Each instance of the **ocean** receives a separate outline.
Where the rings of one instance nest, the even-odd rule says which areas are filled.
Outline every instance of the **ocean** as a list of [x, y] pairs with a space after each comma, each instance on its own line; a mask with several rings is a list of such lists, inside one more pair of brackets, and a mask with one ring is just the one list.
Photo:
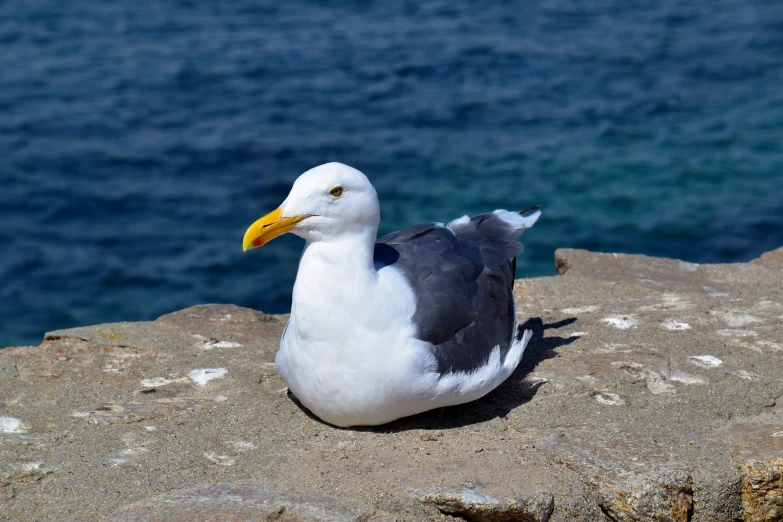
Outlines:
[[783, 3], [778, 0], [712, 0], [640, 2], [623, 0], [555, 0], [484, 3], [464, 1], [396, 2], [171, 1], [33, 0], [0, 4], [0, 346], [39, 344], [45, 331], [104, 322], [148, 320], [197, 303], [232, 303], [276, 314], [288, 311], [302, 240], [289, 235], [243, 255], [241, 243], [246, 226], [280, 204], [297, 175], [323, 162], [340, 161], [364, 171], [377, 188], [382, 206], [381, 234], [424, 221], [441, 221], [497, 208], [518, 209], [543, 204], [543, 217], [523, 237], [527, 249], [518, 262], [517, 277], [554, 275], [553, 252], [559, 246], [664, 256], [702, 263], [746, 261], [783, 244]]

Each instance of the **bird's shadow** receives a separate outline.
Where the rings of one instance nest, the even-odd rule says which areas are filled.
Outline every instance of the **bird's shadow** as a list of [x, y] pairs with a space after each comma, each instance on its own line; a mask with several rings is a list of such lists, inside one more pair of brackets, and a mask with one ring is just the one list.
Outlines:
[[[519, 325], [516, 334], [518, 340], [526, 330], [532, 330], [532, 336], [524, 353], [522, 360], [510, 377], [494, 390], [480, 399], [464, 404], [429, 411], [407, 417], [379, 426], [340, 428], [356, 431], [367, 431], [381, 433], [392, 433], [418, 429], [433, 430], [455, 428], [484, 422], [497, 418], [505, 418], [510, 411], [531, 400], [544, 382], [524, 379], [544, 360], [558, 356], [556, 349], [570, 344], [579, 339], [579, 336], [565, 337], [552, 336], [544, 337], [544, 331], [551, 329], [558, 329], [576, 322], [577, 318], [573, 317], [553, 323], [545, 324], [540, 317], [528, 319], [524, 324]], [[289, 390], [288, 395], [297, 406], [309, 417], [317, 422], [331, 426], [314, 415], [296, 399]]]

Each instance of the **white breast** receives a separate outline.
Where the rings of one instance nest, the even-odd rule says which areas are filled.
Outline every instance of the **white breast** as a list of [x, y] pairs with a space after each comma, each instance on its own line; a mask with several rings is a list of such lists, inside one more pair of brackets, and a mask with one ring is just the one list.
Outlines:
[[379, 424], [405, 415], [410, 401], [423, 396], [437, 377], [435, 360], [423, 342], [416, 339], [410, 320], [415, 309], [414, 297], [403, 276], [393, 267], [385, 267], [370, 278], [357, 274], [357, 278], [349, 281], [309, 270], [303, 271], [301, 267], [294, 291], [291, 317], [287, 326], [276, 361], [278, 371], [296, 397], [310, 410], [321, 418], [336, 425]]

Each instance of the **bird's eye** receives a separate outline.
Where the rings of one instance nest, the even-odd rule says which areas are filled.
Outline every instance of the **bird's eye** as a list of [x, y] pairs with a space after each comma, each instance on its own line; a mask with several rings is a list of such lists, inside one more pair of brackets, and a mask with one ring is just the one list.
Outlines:
[[337, 198], [341, 197], [343, 195], [344, 189], [340, 186], [339, 185], [332, 188], [329, 193], [332, 197]]

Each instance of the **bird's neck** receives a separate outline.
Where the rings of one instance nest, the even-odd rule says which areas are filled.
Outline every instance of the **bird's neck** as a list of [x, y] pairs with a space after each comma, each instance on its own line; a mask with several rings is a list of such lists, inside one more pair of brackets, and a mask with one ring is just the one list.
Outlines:
[[308, 241], [305, 246], [300, 263], [299, 273], [302, 273], [304, 269], [320, 272], [341, 272], [347, 276], [359, 273], [375, 272], [373, 257], [375, 241], [375, 231], [368, 231], [342, 235], [339, 237], [326, 240]]
[[[343, 235], [338, 238], [326, 240], [307, 241], [300, 262], [293, 297], [294, 301], [305, 301], [315, 295], [339, 301], [367, 298], [367, 296], [355, 295], [357, 287], [370, 292], [378, 275], [374, 266], [373, 255], [375, 241], [374, 232]], [[347, 295], [346, 290], [348, 282], [354, 291]]]

